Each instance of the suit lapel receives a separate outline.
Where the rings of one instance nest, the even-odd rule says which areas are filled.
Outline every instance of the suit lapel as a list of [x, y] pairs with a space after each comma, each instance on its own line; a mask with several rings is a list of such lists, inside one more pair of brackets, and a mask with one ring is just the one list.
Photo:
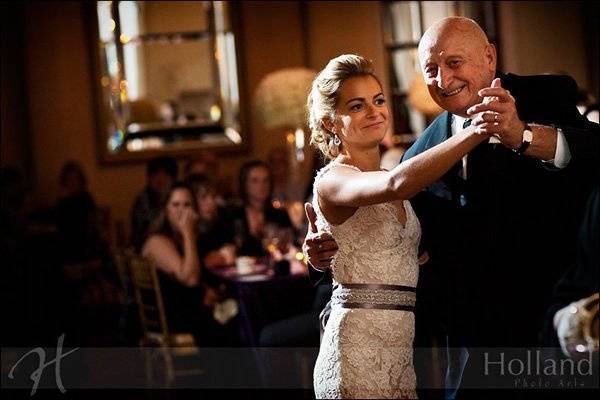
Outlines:
[[[414, 144], [407, 150], [403, 156], [402, 161], [405, 161], [445, 141], [450, 135], [450, 130], [452, 119], [450, 112], [445, 112], [437, 117], [435, 121], [428, 127]], [[447, 181], [450, 174], [456, 175], [455, 167], [452, 170], [441, 179], [429, 186], [426, 190], [438, 197], [449, 200], [453, 199], [450, 187], [456, 186]]]
[[442, 115], [438, 116], [424, 132], [420, 136], [414, 144], [403, 154], [402, 161], [405, 161], [417, 155], [442, 142], [448, 138], [451, 119], [449, 112], [444, 112]]
[[431, 126], [430, 128], [432, 132], [428, 139], [426, 146], [423, 151], [435, 146], [436, 145], [441, 143], [449, 138], [451, 130], [452, 117], [449, 112], [444, 112]]

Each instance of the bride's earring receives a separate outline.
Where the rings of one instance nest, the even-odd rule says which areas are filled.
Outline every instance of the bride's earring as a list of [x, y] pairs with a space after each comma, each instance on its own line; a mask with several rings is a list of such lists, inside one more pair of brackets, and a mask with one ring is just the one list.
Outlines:
[[335, 134], [334, 133], [333, 144], [337, 147], [339, 147], [341, 143], [341, 141], [337, 135]]

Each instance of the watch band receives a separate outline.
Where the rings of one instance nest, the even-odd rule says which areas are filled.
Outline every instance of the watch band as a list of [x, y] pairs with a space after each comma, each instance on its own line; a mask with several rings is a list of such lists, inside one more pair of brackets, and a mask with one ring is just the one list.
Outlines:
[[515, 152], [519, 155], [524, 155], [522, 154], [526, 151], [530, 144], [530, 142], [529, 142], [523, 141], [520, 146]]
[[[531, 140], [527, 140], [524, 138], [519, 148], [514, 151], [519, 155], [523, 155], [524, 153], [530, 145], [531, 144]], [[525, 124], [525, 127], [523, 135], [524, 136], [526, 131], [529, 131], [530, 135], [532, 132], [531, 127], [527, 124]]]

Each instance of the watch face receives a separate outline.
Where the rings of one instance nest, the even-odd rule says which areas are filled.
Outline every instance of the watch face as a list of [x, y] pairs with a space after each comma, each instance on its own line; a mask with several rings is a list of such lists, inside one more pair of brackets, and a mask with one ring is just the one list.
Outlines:
[[531, 142], [533, 137], [532, 132], [531, 130], [526, 129], [523, 133], [523, 142]]

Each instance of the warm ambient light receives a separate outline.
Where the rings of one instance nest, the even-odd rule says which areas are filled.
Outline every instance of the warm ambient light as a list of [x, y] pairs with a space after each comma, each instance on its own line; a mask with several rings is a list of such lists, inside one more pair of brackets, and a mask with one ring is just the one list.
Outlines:
[[241, 136], [236, 130], [229, 127], [228, 126], [225, 130], [225, 134], [227, 137], [229, 139], [236, 144], [241, 144], [242, 140]]
[[219, 121], [221, 117], [222, 114], [221, 109], [217, 104], [215, 104], [210, 107], [210, 117], [212, 121]]
[[291, 144], [295, 143], [295, 141], [296, 139], [294, 134], [290, 132], [290, 133], [287, 134], [286, 137], [288, 143]]
[[412, 79], [407, 94], [407, 98], [409, 105], [422, 114], [430, 116], [435, 116], [439, 114], [443, 111], [435, 102], [431, 97], [424, 80], [420, 74], [415, 74]]
[[310, 86], [317, 72], [306, 68], [286, 68], [269, 73], [263, 78], [256, 89], [255, 96], [255, 108], [259, 119], [266, 129], [279, 129], [283, 128], [294, 129], [305, 125], [306, 121], [306, 101]]

